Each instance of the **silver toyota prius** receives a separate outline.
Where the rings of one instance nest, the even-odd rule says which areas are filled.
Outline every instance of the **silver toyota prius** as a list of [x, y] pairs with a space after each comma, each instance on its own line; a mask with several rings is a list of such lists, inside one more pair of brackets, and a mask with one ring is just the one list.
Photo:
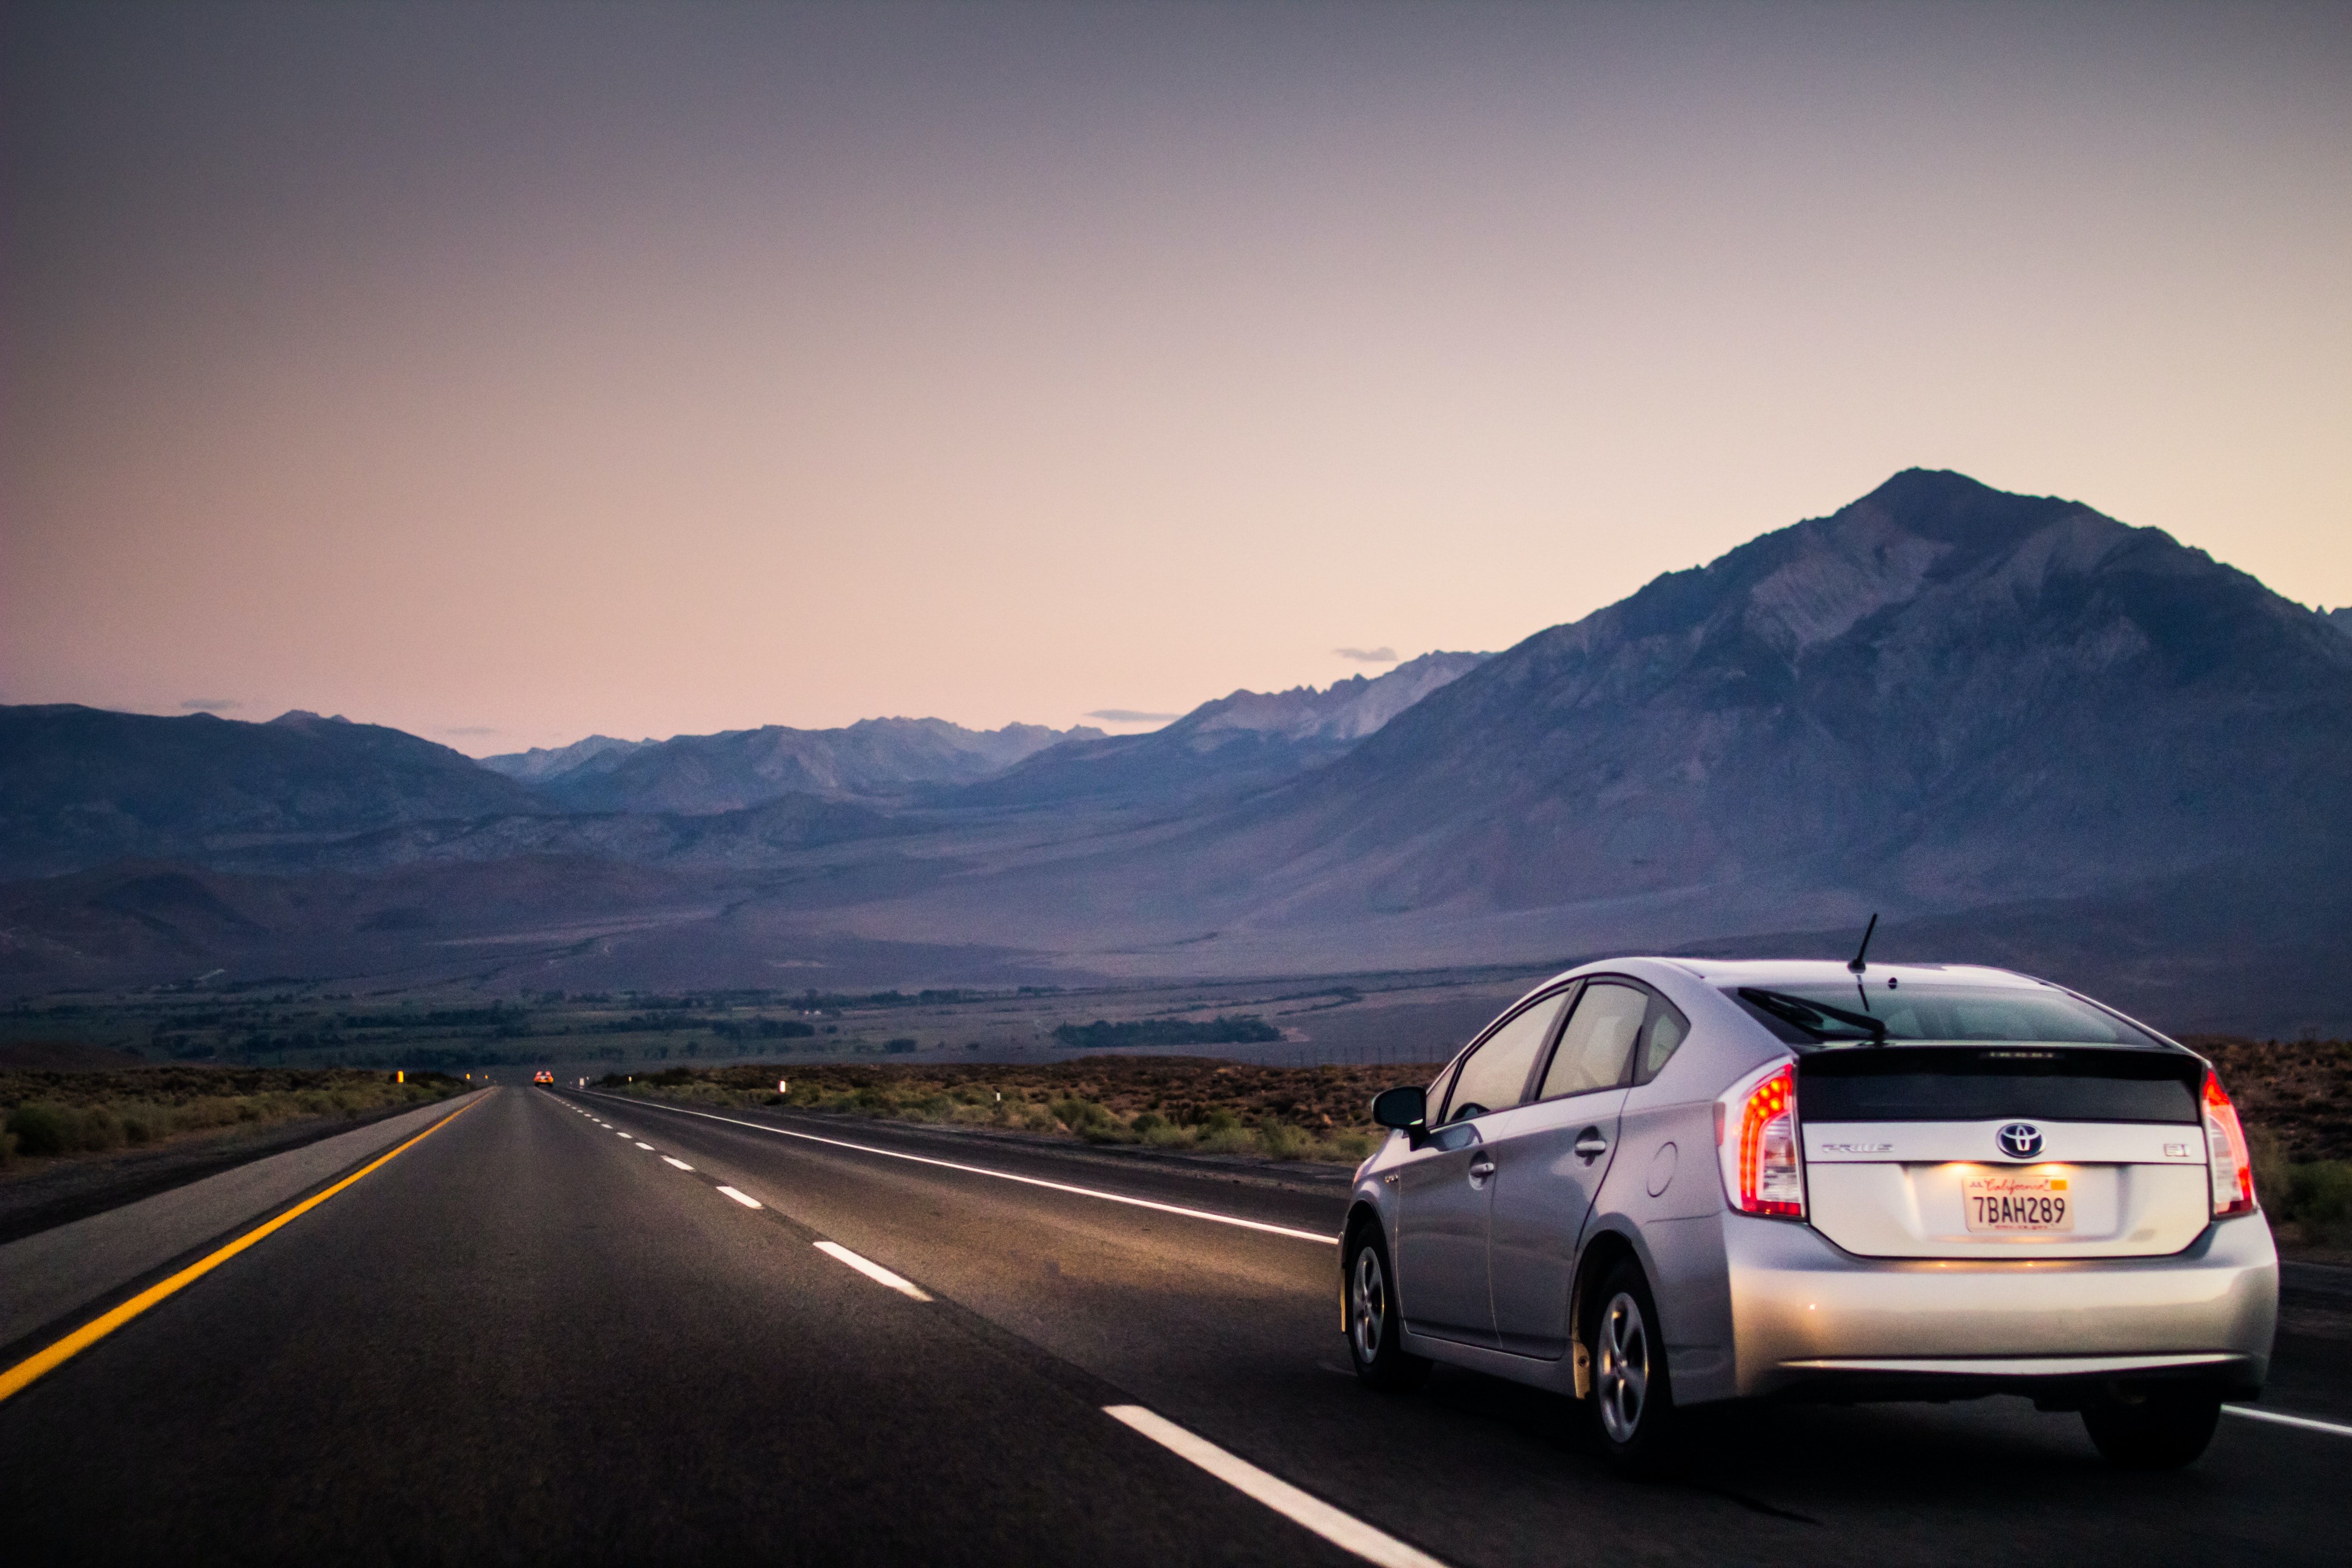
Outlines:
[[1541, 984], [1479, 1034], [1431, 1084], [1388, 1089], [1373, 1105], [1390, 1137], [1357, 1172], [1342, 1247], [1342, 1321], [1358, 1375], [1375, 1388], [1413, 1387], [1437, 1361], [1554, 1390], [1585, 1404], [1604, 1450], [1626, 1469], [1652, 1468], [1673, 1444], [1678, 1410], [1736, 1398], [1936, 1399], [2024, 1393], [2045, 1410], [2077, 1411], [2110, 1461], [2148, 1469], [2188, 1464], [2209, 1444], [2223, 1400], [2258, 1396], [2273, 1338], [2279, 1270], [2238, 1118], [2211, 1066], [2183, 1047], [2085, 996], [2019, 974], [1978, 966], [1632, 958], [1589, 964]]

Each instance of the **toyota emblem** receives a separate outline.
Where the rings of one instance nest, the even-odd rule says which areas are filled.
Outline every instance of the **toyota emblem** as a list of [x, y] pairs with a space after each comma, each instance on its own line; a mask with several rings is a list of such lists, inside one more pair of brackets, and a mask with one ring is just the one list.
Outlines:
[[2039, 1128], [2030, 1123], [2013, 1122], [2000, 1127], [1997, 1133], [1997, 1141], [2002, 1152], [2012, 1158], [2021, 1160], [2030, 1159], [2040, 1153], [2043, 1145], [2043, 1135]]

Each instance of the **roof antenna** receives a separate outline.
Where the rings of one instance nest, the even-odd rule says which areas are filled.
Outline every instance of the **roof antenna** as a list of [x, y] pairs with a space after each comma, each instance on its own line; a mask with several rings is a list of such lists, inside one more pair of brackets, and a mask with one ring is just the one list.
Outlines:
[[1850, 972], [1859, 976], [1866, 970], [1866, 954], [1878, 916], [1874, 911], [1870, 920], [1864, 936], [1855, 956], [1847, 965]]

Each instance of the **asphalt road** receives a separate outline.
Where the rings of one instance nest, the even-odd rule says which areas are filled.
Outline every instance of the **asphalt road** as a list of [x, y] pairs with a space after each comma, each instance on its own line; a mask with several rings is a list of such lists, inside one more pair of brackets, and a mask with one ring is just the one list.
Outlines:
[[[1565, 1404], [1479, 1376], [1442, 1371], [1421, 1394], [1384, 1398], [1354, 1384], [1336, 1327], [1338, 1194], [866, 1124], [742, 1113], [750, 1127], [596, 1096], [509, 1088], [0, 1405], [0, 1534], [15, 1561], [769, 1561], [821, 1563], [1360, 1562], [1104, 1410], [1138, 1405], [1445, 1563], [1642, 1562], [2340, 1563], [2352, 1438], [2231, 1418], [2197, 1467], [2152, 1478], [2105, 1467], [2072, 1416], [2035, 1415], [2023, 1402], [1740, 1411], [1708, 1421], [1683, 1479], [1622, 1483], [1583, 1447]], [[2352, 1422], [2352, 1340], [2283, 1335], [2275, 1407]], [[1258, 1229], [1034, 1184], [1045, 1181], [1253, 1222]], [[871, 1279], [821, 1241], [911, 1288]]]

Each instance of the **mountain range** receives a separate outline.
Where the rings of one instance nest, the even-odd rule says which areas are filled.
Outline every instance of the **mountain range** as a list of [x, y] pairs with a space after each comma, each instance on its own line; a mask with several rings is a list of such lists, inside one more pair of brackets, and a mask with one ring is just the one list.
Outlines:
[[[2180, 1027], [2343, 1027], [2352, 1017], [2352, 616], [2307, 611], [2204, 553], [2067, 500], [2005, 494], [1951, 472], [1909, 470], [1837, 512], [1787, 526], [1496, 655], [1436, 654], [1321, 691], [1235, 692], [1144, 736], [882, 719], [829, 732], [768, 729], [470, 760], [408, 735], [299, 714], [263, 726], [51, 708], [0, 711], [0, 975], [13, 990], [187, 971], [208, 961], [317, 973], [529, 962], [535, 984], [760, 984], [814, 965], [888, 980], [1306, 973], [1559, 959], [1614, 950], [1803, 951], [1843, 942], [1875, 910], [1886, 955], [2001, 962], [2055, 974]], [[251, 738], [250, 766], [205, 749]]]
[[528, 773], [529, 763], [512, 756], [486, 759], [484, 766], [526, 780], [562, 810], [715, 813], [741, 809], [789, 794], [861, 795], [893, 792], [913, 784], [968, 784], [989, 777], [1057, 742], [1102, 737], [1102, 731], [1082, 726], [1067, 731], [1020, 723], [992, 731], [971, 731], [937, 718], [865, 720], [837, 730], [810, 731], [777, 726], [635, 743], [593, 738], [564, 750], [565, 764]]

